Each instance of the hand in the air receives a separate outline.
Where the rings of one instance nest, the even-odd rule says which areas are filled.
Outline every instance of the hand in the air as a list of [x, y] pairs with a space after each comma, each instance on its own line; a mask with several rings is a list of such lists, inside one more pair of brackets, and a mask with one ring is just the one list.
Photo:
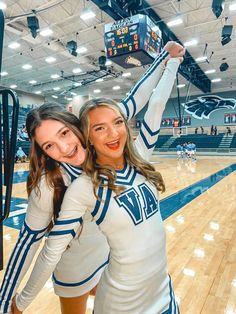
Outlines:
[[183, 57], [185, 53], [186, 49], [181, 45], [178, 43], [173, 41], [169, 41], [164, 47], [165, 50], [168, 51], [171, 57]]

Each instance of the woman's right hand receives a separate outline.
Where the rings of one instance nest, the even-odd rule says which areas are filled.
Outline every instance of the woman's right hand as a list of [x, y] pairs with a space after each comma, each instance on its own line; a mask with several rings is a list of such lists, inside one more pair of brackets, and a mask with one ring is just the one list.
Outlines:
[[178, 43], [174, 41], [169, 41], [164, 47], [164, 48], [168, 53], [169, 51], [170, 56], [173, 57], [183, 57], [185, 53], [186, 49], [181, 45]]
[[16, 296], [15, 296], [12, 301], [12, 307], [11, 305], [12, 314], [22, 314], [23, 312], [18, 309], [16, 303]]

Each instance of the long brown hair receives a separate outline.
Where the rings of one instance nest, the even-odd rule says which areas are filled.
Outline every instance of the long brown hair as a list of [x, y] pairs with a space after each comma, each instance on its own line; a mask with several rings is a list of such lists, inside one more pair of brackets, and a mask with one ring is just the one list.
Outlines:
[[35, 132], [44, 120], [55, 120], [64, 124], [77, 135], [84, 147], [84, 139], [79, 129], [79, 119], [60, 105], [53, 103], [46, 103], [41, 106], [29, 112], [26, 119], [26, 127], [31, 143], [30, 155], [29, 174], [27, 181], [27, 192], [29, 196], [33, 189], [37, 194], [40, 193], [39, 184], [42, 175], [45, 175], [48, 186], [54, 190], [53, 201], [53, 214], [54, 220], [57, 218], [66, 188], [60, 169], [59, 164], [45, 153], [38, 144], [35, 138]]
[[128, 164], [134, 167], [139, 171], [140, 171], [145, 178], [152, 183], [153, 183], [157, 190], [163, 192], [165, 191], [165, 185], [162, 177], [160, 173], [156, 171], [154, 167], [149, 163], [142, 158], [135, 150], [133, 141], [129, 127], [127, 122], [124, 116], [116, 102], [112, 100], [104, 98], [98, 98], [87, 101], [81, 108], [79, 117], [80, 121], [80, 127], [85, 139], [85, 144], [87, 152], [87, 156], [85, 161], [83, 167], [85, 171], [91, 178], [93, 183], [94, 191], [95, 196], [97, 197], [97, 188], [100, 186], [104, 186], [104, 183], [102, 183], [101, 175], [105, 175], [108, 179], [108, 188], [112, 189], [115, 193], [119, 193], [125, 188], [114, 184], [117, 178], [116, 173], [114, 168], [110, 166], [102, 165], [98, 165], [96, 162], [97, 157], [96, 152], [93, 145], [92, 146], [89, 140], [89, 131], [90, 127], [89, 116], [89, 112], [99, 107], [107, 107], [111, 108], [117, 112], [124, 120], [127, 132], [127, 140], [124, 149], [124, 157]]

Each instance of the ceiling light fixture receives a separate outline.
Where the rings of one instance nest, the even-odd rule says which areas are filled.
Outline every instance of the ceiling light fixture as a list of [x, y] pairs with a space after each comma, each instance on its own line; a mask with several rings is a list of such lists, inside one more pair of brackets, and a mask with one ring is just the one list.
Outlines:
[[195, 39], [188, 41], [184, 43], [185, 48], [186, 47], [193, 46], [198, 44], [198, 41]]
[[205, 74], [212, 74], [216, 72], [216, 70], [215, 69], [211, 69], [206, 71], [205, 70]]
[[44, 37], [51, 36], [49, 35], [53, 34], [53, 31], [49, 28], [45, 29], [40, 31], [40, 35]]
[[82, 53], [87, 52], [87, 48], [85, 47], [80, 47], [76, 49], [77, 54], [78, 53]]
[[179, 25], [183, 23], [183, 22], [182, 18], [179, 18], [172, 20], [168, 22], [167, 23], [168, 26], [171, 27]]
[[26, 64], [21, 67], [25, 70], [28, 70], [32, 68], [32, 65], [28, 64]]
[[82, 69], [80, 68], [76, 68], [71, 71], [75, 74], [83, 72], [82, 71]]
[[52, 80], [53, 79], [56, 79], [60, 77], [60, 75], [56, 74], [55, 74], [51, 75]]
[[216, 17], [218, 18], [221, 14], [224, 9], [224, 4], [225, 0], [213, 0], [212, 3], [212, 10]]
[[44, 60], [48, 63], [52, 63], [56, 61], [56, 58], [52, 57], [48, 57]]
[[217, 79], [212, 79], [211, 82], [216, 83], [221, 81], [221, 78], [215, 78]]
[[222, 45], [226, 45], [227, 44], [231, 41], [231, 37], [230, 37], [232, 33], [233, 27], [233, 25], [224, 25], [223, 30], [222, 28], [222, 33], [221, 38], [222, 36], [221, 43]]
[[87, 20], [92, 18], [96, 16], [96, 14], [89, 8], [86, 8], [82, 9], [80, 16], [81, 19], [83, 20]]
[[16, 42], [13, 42], [9, 44], [8, 47], [8, 48], [12, 49], [16, 49], [20, 47], [20, 44]]
[[27, 22], [28, 28], [29, 28], [33, 38], [36, 38], [38, 34], [39, 30], [39, 22], [37, 17], [35, 16], [28, 16], [27, 18]]
[[77, 44], [74, 40], [70, 40], [72, 41], [67, 42], [66, 47], [70, 54], [76, 57], [77, 55], [77, 50], [76, 52], [77, 48]]
[[7, 7], [6, 3], [5, 3], [1, 1], [0, 2], [0, 10], [5, 10]]
[[8, 75], [8, 72], [4, 71], [0, 73], [0, 74], [2, 77]]

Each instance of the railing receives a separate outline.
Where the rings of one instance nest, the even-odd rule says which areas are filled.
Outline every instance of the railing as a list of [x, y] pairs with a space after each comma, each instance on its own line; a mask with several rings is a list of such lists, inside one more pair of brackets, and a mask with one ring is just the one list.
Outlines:
[[[1, 123], [0, 132], [0, 147], [1, 157], [0, 166], [1, 170], [0, 187], [0, 196], [2, 201], [3, 197], [3, 186], [6, 186], [5, 193], [5, 200], [4, 207], [1, 200], [0, 220], [0, 270], [4, 269], [3, 268], [3, 222], [9, 215], [13, 181], [14, 169], [15, 155], [17, 135], [18, 118], [19, 110], [19, 101], [17, 95], [14, 91], [10, 90], [0, 90], [0, 100], [1, 104], [0, 113], [0, 119]], [[9, 98], [12, 98], [13, 108], [11, 119], [11, 123], [10, 125], [8, 112], [9, 102]], [[4, 169], [4, 178], [2, 175]]]

